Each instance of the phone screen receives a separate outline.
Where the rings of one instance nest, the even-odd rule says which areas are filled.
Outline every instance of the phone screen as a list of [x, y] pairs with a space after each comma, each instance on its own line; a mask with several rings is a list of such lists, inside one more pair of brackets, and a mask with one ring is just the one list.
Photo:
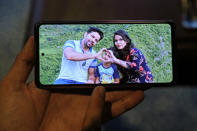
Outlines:
[[43, 86], [76, 85], [87, 85], [92, 84], [115, 85], [129, 85], [133, 84], [156, 85], [169, 84], [173, 82], [173, 50], [172, 46], [173, 40], [173, 33], [172, 24], [168, 22], [138, 22], [126, 21], [122, 22], [118, 21], [104, 22], [89, 22], [75, 22], [53, 23], [45, 22], [47, 23], [40, 23], [35, 26], [36, 46], [36, 82]]

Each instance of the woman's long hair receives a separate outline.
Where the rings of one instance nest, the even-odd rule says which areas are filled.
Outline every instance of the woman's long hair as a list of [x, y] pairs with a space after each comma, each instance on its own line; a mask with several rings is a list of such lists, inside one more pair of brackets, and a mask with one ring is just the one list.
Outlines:
[[[126, 60], [126, 57], [129, 55], [131, 48], [135, 48], [134, 44], [132, 43], [131, 39], [126, 31], [122, 30], [119, 30], [115, 32], [114, 35], [113, 39], [114, 47], [111, 47], [110, 50], [112, 50], [115, 56], [119, 59]], [[128, 42], [127, 43], [126, 46], [122, 49], [120, 50], [116, 47], [115, 42], [115, 35], [118, 35], [122, 37], [124, 41]]]

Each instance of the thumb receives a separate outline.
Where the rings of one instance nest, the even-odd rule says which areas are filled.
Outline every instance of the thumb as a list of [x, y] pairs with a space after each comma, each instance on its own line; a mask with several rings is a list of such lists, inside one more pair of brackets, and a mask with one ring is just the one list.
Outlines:
[[96, 130], [97, 131], [101, 130], [102, 115], [105, 103], [105, 91], [104, 87], [99, 86], [94, 89], [89, 102], [88, 108], [87, 108], [83, 123], [82, 128], [83, 131], [90, 131], [94, 130], [94, 131]]
[[23, 49], [16, 58], [15, 62], [7, 76], [8, 76], [9, 79], [16, 81], [20, 81], [25, 83], [31, 71], [33, 66], [34, 56], [34, 37], [30, 37], [26, 44], [25, 43], [25, 47]]

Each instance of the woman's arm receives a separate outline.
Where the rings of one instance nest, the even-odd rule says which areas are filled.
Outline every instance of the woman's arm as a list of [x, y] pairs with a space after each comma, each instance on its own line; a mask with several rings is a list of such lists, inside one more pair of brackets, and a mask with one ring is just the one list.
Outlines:
[[121, 60], [116, 58], [114, 61], [114, 63], [119, 65], [125, 68], [128, 68], [128, 62]]
[[127, 69], [131, 70], [135, 70], [139, 71], [140, 67], [139, 69], [141, 57], [139, 57], [139, 52], [135, 52], [138, 54], [136, 56], [136, 53], [134, 57], [136, 57], [131, 61], [125, 61], [118, 59], [114, 56], [112, 51], [109, 51], [111, 55], [111, 62], [121, 66]]
[[128, 66], [127, 62], [116, 58], [111, 50], [108, 50], [109, 54], [110, 52], [111, 57], [109, 61], [113, 63], [117, 64], [125, 68], [128, 68]]

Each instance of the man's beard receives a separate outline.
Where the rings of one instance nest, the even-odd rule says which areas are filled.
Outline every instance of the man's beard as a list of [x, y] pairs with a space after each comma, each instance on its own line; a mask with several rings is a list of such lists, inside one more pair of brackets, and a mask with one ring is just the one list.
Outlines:
[[87, 41], [87, 43], [86, 41], [84, 45], [88, 48], [90, 48], [88, 49], [92, 48], [91, 44], [89, 45], [88, 46], [89, 41]]

